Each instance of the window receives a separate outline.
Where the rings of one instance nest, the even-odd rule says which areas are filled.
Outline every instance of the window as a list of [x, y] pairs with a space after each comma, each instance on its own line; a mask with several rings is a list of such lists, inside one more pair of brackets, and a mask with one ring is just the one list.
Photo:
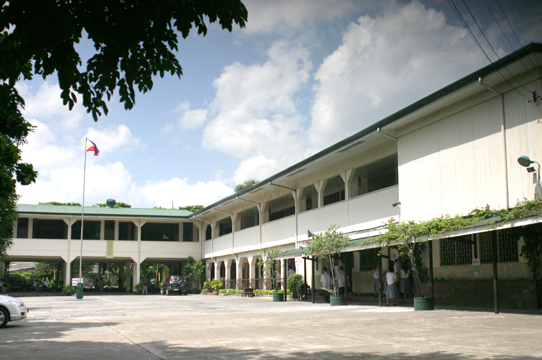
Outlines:
[[468, 235], [459, 237], [447, 239], [440, 239], [440, 246], [441, 266], [456, 265], [463, 265], [472, 264], [472, 244], [468, 243], [472, 239], [471, 235]]
[[133, 222], [119, 222], [119, 240], [125, 240], [132, 241], [137, 240], [138, 237], [137, 232], [137, 228]]
[[232, 221], [230, 216], [227, 217], [222, 219], [218, 222], [219, 237], [220, 236], [222, 236], [228, 234], [232, 232]]
[[359, 271], [369, 271], [373, 270], [376, 265], [379, 264], [379, 260], [378, 255], [380, 248], [373, 248], [375, 249], [370, 249], [364, 250], [359, 252], [360, 256], [360, 267]]
[[33, 219], [33, 226], [32, 237], [38, 239], [67, 239], [67, 233], [68, 227], [66, 223], [62, 220], [53, 220]]
[[345, 200], [345, 189], [344, 182], [341, 176], [335, 176], [335, 177], [328, 179], [325, 187], [324, 192], [323, 204], [324, 206], [332, 204], [341, 201]]
[[212, 230], [211, 225], [207, 225], [206, 229], [206, 233], [205, 240], [211, 240], [212, 238]]
[[17, 238], [28, 238], [28, 231], [29, 219], [27, 218], [18, 218], [17, 223]]
[[[519, 261], [519, 254], [517, 241], [517, 237], [512, 237], [512, 229], [503, 230], [497, 231], [497, 248], [498, 262], [515, 262]], [[479, 235], [480, 243], [480, 251], [481, 263], [492, 263], [492, 232], [487, 232]]]
[[104, 239], [107, 240], [114, 240], [115, 234], [115, 221], [107, 220], [105, 220], [104, 225]]
[[179, 241], [179, 224], [175, 223], [147, 223], [142, 226], [141, 231], [141, 240], [148, 241]]
[[286, 195], [279, 198], [273, 200], [269, 202], [268, 206], [269, 214], [269, 221], [273, 221], [296, 214], [295, 213], [295, 203], [294, 199], [292, 195]]
[[316, 208], [318, 208], [318, 194], [316, 189], [314, 185], [311, 185], [304, 188], [303, 191], [301, 198], [300, 205], [301, 212], [310, 210]]
[[367, 165], [357, 168], [350, 184], [350, 196], [353, 197], [376, 191], [382, 189], [399, 184], [398, 183], [398, 167], [397, 154], [381, 159]]
[[198, 240], [194, 240], [194, 227], [193, 223], [183, 223], [183, 242], [191, 242], [196, 241]]
[[240, 230], [244, 229], [259, 225], [259, 216], [257, 207], [254, 207], [241, 212], [240, 212], [239, 216], [240, 220]]
[[[100, 231], [101, 221], [93, 221], [85, 220], [83, 224], [84, 229], [83, 230], [83, 240], [100, 240]], [[71, 239], [81, 239], [81, 221], [79, 220], [72, 225], [71, 234]]]

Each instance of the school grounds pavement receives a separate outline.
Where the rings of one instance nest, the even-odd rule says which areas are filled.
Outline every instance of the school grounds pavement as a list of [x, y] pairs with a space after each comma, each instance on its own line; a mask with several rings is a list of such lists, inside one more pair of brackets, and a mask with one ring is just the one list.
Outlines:
[[512, 313], [504, 311], [497, 315], [490, 311], [437, 309], [433, 311], [414, 311], [411, 305], [383, 307], [355, 304], [332, 307], [328, 304], [296, 301], [273, 302], [271, 297], [254, 297], [190, 295], [185, 296], [135, 295], [87, 295], [81, 300], [65, 296], [38, 296], [21, 298], [30, 310], [28, 320], [10, 323], [0, 331], [0, 359], [131, 359], [341, 359], [345, 358], [366, 359], [542, 359], [542, 313]]

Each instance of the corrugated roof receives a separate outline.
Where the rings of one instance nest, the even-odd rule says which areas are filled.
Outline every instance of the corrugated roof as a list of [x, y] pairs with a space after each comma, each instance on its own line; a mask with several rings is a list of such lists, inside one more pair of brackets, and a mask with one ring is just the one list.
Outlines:
[[[85, 216], [105, 216], [138, 217], [174, 218], [186, 219], [192, 215], [192, 212], [185, 210], [163, 209], [120, 208], [98, 207], [90, 206], [85, 206]], [[20, 214], [58, 215], [70, 215], [74, 216], [81, 215], [82, 211], [82, 206], [48, 205], [37, 205], [17, 204], [17, 212]]]

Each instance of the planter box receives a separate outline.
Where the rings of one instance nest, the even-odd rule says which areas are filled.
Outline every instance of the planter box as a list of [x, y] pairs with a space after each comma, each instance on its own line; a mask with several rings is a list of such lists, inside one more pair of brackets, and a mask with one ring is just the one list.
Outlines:
[[276, 302], [284, 301], [284, 294], [280, 293], [276, 293], [274, 294], [273, 295], [273, 301]]
[[414, 310], [417, 311], [421, 311], [434, 310], [434, 306], [432, 298], [428, 298], [414, 297]]
[[330, 305], [333, 306], [344, 306], [345, 304], [343, 295], [330, 295]]

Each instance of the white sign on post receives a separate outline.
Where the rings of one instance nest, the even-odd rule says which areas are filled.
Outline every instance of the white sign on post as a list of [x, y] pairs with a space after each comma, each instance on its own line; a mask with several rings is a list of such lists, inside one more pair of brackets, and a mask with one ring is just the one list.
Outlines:
[[83, 281], [82, 280], [84, 279], [80, 278], [72, 278], [72, 286], [76, 286], [77, 284], [81, 282], [82, 283]]

